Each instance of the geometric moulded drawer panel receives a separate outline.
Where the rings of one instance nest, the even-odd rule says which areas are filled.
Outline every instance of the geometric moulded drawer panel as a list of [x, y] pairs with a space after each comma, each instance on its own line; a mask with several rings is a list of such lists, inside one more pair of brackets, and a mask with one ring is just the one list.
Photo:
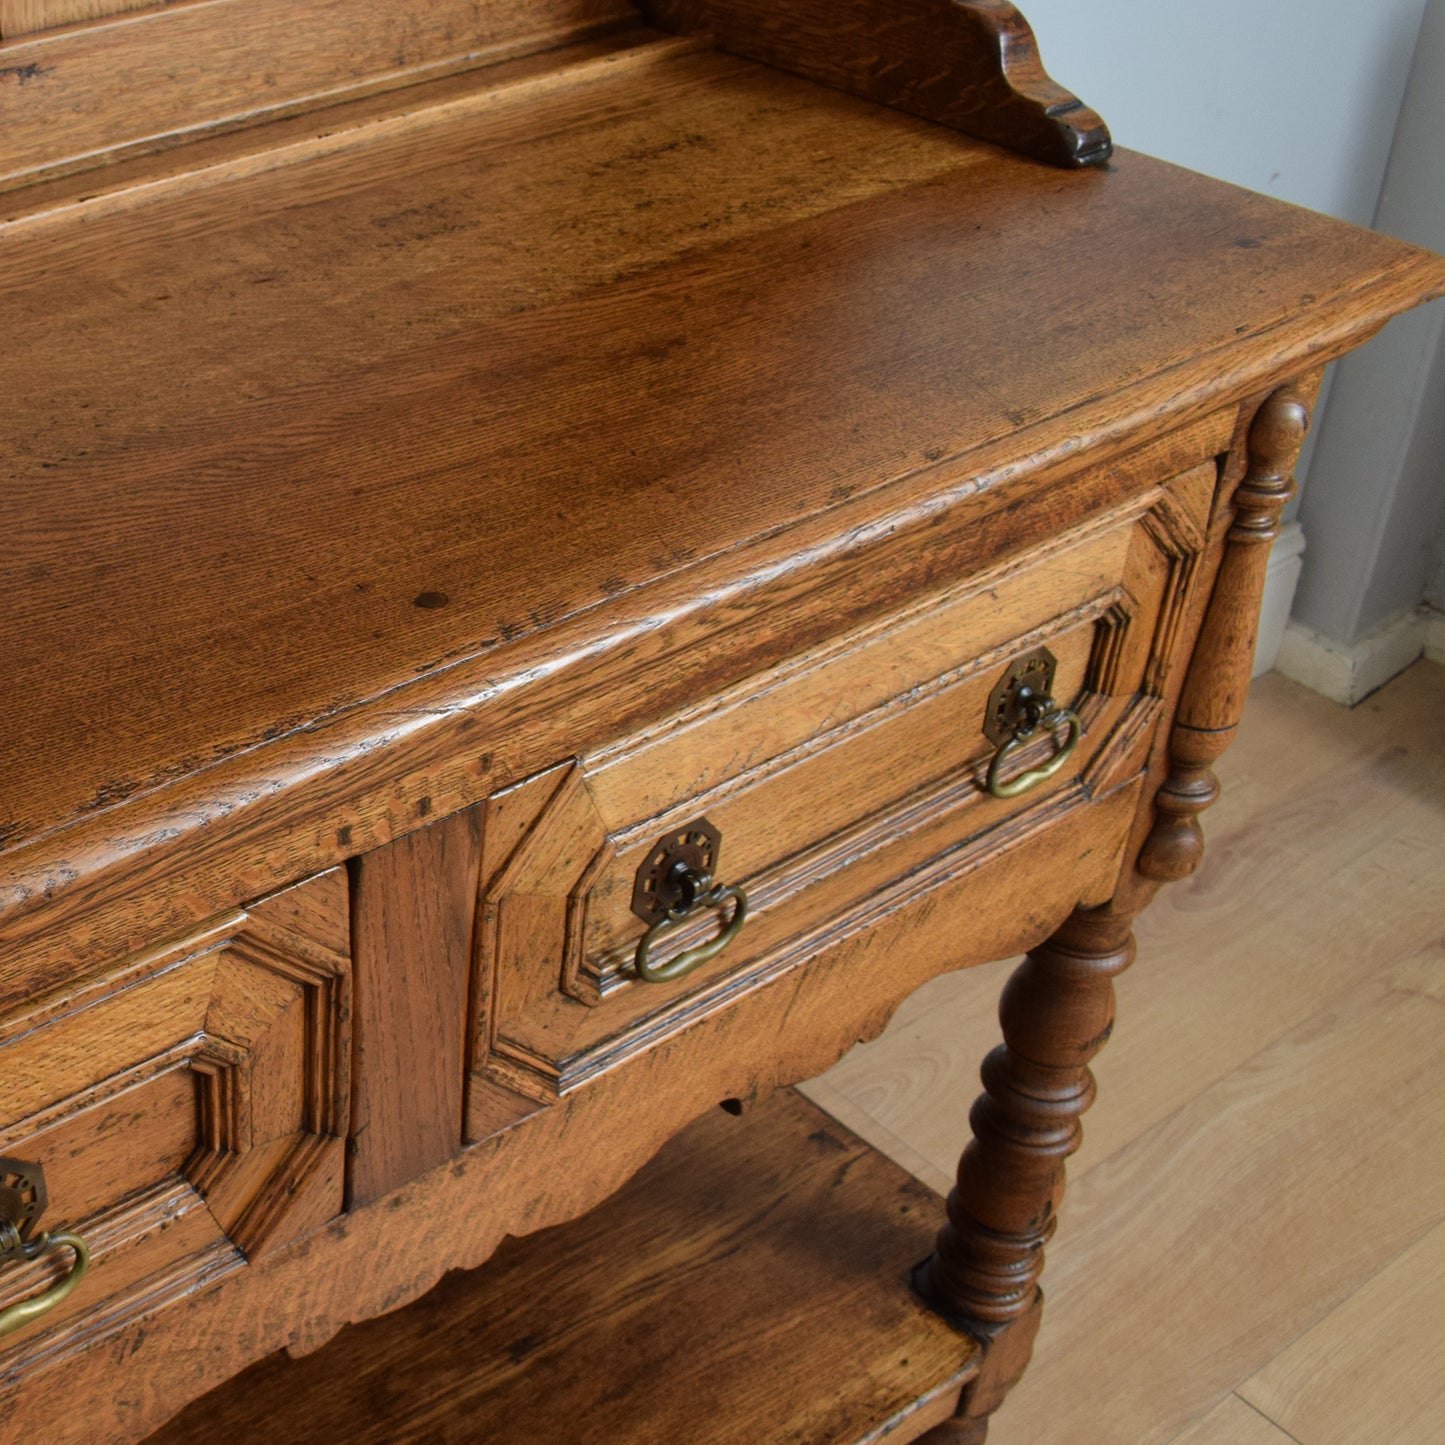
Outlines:
[[[58, 1363], [124, 1323], [164, 1305], [327, 1221], [341, 1211], [349, 1098], [349, 1016], [348, 891], [345, 870], [335, 869], [218, 919], [182, 940], [133, 956], [76, 986], [41, 999], [0, 1023], [0, 1154], [42, 1166], [50, 1202], [41, 1229], [69, 1228], [87, 1240], [93, 1260], [88, 1274], [68, 1299], [0, 1342], [0, 1385], [23, 1370]], [[8, 1265], [0, 1279], [0, 1308], [41, 1292], [67, 1263], [63, 1256]]]
[[[496, 1089], [548, 1104], [717, 1012], [872, 917], [881, 899], [907, 898], [951, 858], [962, 868], [1118, 786], [1142, 769], [1219, 485], [1213, 458], [1171, 477], [1133, 476], [1112, 509], [1076, 530], [940, 592], [909, 599], [888, 618], [809, 648], [644, 730], [526, 780], [487, 801], [475, 953], [472, 1098], [467, 1137], [480, 1139], [499, 1117]], [[635, 882], [655, 849], [705, 823], [717, 840], [718, 882], [744, 887], [750, 903], [744, 927], [692, 971], [660, 982], [639, 980], [634, 961], [646, 923], [633, 911]], [[989, 766], [1002, 745], [983, 731], [992, 696], [1011, 667], [1042, 652], [1051, 660], [1051, 689], [1079, 720], [1075, 743], [1034, 784], [1012, 795], [992, 792]], [[727, 912], [704, 908], [683, 920], [658, 950], [698, 947], [719, 934]], [[1060, 746], [1056, 729], [1043, 728], [1011, 764], [1011, 773], [1048, 763]]]

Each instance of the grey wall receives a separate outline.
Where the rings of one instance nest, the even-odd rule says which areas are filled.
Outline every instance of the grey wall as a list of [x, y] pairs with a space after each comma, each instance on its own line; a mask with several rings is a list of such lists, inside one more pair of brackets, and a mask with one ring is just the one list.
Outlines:
[[[1439, 140], [1445, 133], [1445, 0], [1045, 0], [1021, 0], [1051, 73], [1104, 115], [1118, 142], [1272, 195], [1445, 250], [1445, 174]], [[1416, 605], [1429, 584], [1445, 602], [1445, 545], [1440, 458], [1445, 452], [1445, 364], [1441, 354], [1442, 307], [1400, 321], [1330, 377], [1300, 474], [1306, 483], [1300, 513], [1309, 545], [1296, 616], [1347, 644], [1398, 609]]]
[[[1309, 546], [1294, 616], [1329, 639], [1349, 645], [1419, 605], [1431, 586], [1439, 587], [1445, 554], [1445, 308], [1438, 304], [1395, 321], [1380, 337], [1339, 365], [1327, 413], [1322, 420], [1301, 514]], [[1418, 48], [1374, 222], [1378, 230], [1445, 252], [1445, 2], [1431, 0], [1420, 32]]]
[[1017, 0], [1035, 29], [1048, 70], [1103, 115], [1119, 143], [1271, 195], [1364, 224], [1373, 218], [1426, 0]]
[[1445, 613], [1445, 527], [1442, 527], [1434, 542], [1433, 553], [1432, 575], [1427, 584], [1426, 599], [1429, 605], [1441, 613]]

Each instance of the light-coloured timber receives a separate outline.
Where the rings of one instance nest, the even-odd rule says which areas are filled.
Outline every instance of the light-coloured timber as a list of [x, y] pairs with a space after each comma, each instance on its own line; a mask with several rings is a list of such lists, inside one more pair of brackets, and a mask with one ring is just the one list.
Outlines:
[[[54, 1445], [133, 1442], [265, 1355], [313, 1353], [347, 1325], [393, 1312], [503, 1243], [585, 1215], [719, 1101], [742, 1110], [834, 1063], [932, 979], [1023, 953], [936, 1254], [914, 1281], [978, 1367], [947, 1399], [918, 1374], [936, 1445], [976, 1445], [1028, 1360], [1042, 1318], [1038, 1276], [1140, 910], [1197, 866], [1214, 765], [1238, 724], [1266, 553], [1323, 366], [1445, 286], [1440, 258], [1134, 155], [1114, 153], [1100, 116], [1047, 78], [1026, 22], [1009, 0], [543, 0], [202, 0], [131, 10], [107, 0], [0, 0], [0, 397], [0, 1135], [10, 1160], [0, 1208], [0, 1419]], [[1192, 1201], [1143, 1176], [1133, 1193], [1182, 1218]], [[1288, 1182], [1262, 1166], [1249, 1206], [1267, 1214]]]
[[[1442, 1281], [1432, 1255], [1441, 1226], [1441, 1169], [1427, 1142], [1442, 1107], [1428, 1064], [1439, 1027], [1438, 978], [1445, 858], [1436, 844], [1445, 791], [1445, 669], [1424, 662], [1348, 712], [1275, 674], [1255, 682], [1238, 743], [1219, 764], [1223, 795], [1210, 814], [1211, 851], [1191, 881], [1165, 891], [1138, 924], [1141, 963], [1118, 980], [1124, 1028], [1097, 1064], [1105, 1105], [1088, 1118], [1049, 1271], [1049, 1305], [1041, 1354], [993, 1428], [998, 1445], [1053, 1445], [1063, 1417], [1078, 1438], [1204, 1442], [1387, 1439], [1400, 1445], [1432, 1445], [1438, 1400], [1434, 1318]], [[939, 978], [902, 1006], [889, 1032], [807, 1086], [810, 1097], [941, 1191], [975, 1086], [976, 1061], [999, 1035], [989, 1010], [1007, 964]], [[1183, 1120], [1194, 1120], [1205, 1163], [1183, 1164], [1174, 1152]], [[1152, 1321], [1189, 1314], [1188, 1347]], [[1215, 1404], [1200, 1382], [1202, 1360], [1215, 1389], [1244, 1397]], [[1308, 1206], [1285, 1207], [1294, 1187], [1307, 1187]], [[1175, 1172], [1186, 1206], [1161, 1192]], [[1360, 1388], [1364, 1372], [1389, 1388]]]

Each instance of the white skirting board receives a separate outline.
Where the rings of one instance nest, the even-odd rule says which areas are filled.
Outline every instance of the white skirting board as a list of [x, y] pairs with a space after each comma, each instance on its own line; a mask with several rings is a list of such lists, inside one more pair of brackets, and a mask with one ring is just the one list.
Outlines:
[[1445, 613], [1428, 606], [1421, 610], [1425, 619], [1425, 640], [1424, 649], [1426, 657], [1434, 662], [1445, 665]]
[[1252, 676], [1257, 677], [1273, 669], [1284, 638], [1301, 572], [1306, 540], [1299, 523], [1290, 523], [1283, 528], [1271, 551], [1266, 578]]
[[1421, 609], [1398, 616], [1352, 644], [1343, 644], [1295, 621], [1288, 625], [1276, 662], [1277, 669], [1301, 684], [1338, 702], [1353, 706], [1427, 653], [1438, 661], [1445, 661], [1445, 618], [1431, 609]]

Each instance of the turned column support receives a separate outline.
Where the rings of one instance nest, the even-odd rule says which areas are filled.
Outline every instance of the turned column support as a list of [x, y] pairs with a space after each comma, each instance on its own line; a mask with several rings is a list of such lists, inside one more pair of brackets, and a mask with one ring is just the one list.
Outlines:
[[1217, 799], [1220, 790], [1212, 766], [1230, 745], [1241, 719], [1250, 679], [1270, 547], [1278, 535], [1282, 509], [1295, 493], [1293, 470], [1311, 420], [1307, 396], [1300, 387], [1287, 384], [1270, 395], [1257, 412], [1247, 438], [1247, 471], [1235, 494], [1235, 516], [1226, 536], [1224, 554], [1170, 735], [1171, 772], [1155, 797], [1156, 820], [1138, 858], [1139, 872], [1158, 883], [1186, 877], [1197, 868], [1205, 847], [1198, 816]]
[[1113, 979], [1133, 960], [1132, 916], [1157, 883], [1188, 876], [1204, 853], [1198, 815], [1219, 796], [1213, 768], [1238, 729], [1248, 688], [1270, 546], [1278, 534], [1281, 512], [1295, 490], [1292, 471], [1309, 425], [1309, 390], [1291, 384], [1275, 391], [1261, 404], [1248, 432], [1245, 474], [1237, 489], [1224, 552], [1169, 737], [1170, 772], [1155, 798], [1155, 817], [1136, 864], [1148, 886], [1122, 889], [1113, 905], [1075, 912], [1051, 938], [1029, 953], [1004, 990], [999, 1011], [1005, 1042], [986, 1057], [982, 1073], [985, 1091], [969, 1115], [974, 1137], [963, 1154], [934, 1255], [915, 1271], [915, 1289], [934, 1309], [985, 1344], [981, 1371], [964, 1393], [957, 1416], [925, 1437], [933, 1445], [984, 1445], [989, 1417], [1028, 1363], [1043, 1304], [1038, 1282], [1064, 1190], [1065, 1164], [1082, 1140], [1081, 1118], [1096, 1090], [1089, 1063], [1111, 1034], [1114, 1017]]
[[982, 1440], [986, 1419], [1027, 1364], [1042, 1304], [1038, 1281], [1064, 1189], [1065, 1163], [1082, 1139], [1080, 1118], [1095, 1096], [1090, 1061], [1111, 1035], [1114, 1015], [1113, 980], [1135, 956], [1129, 916], [1106, 909], [1078, 910], [1051, 938], [1027, 955], [1006, 986], [999, 1009], [1005, 1042], [986, 1057], [982, 1072], [985, 1090], [969, 1115], [974, 1137], [962, 1156], [934, 1255], [915, 1272], [915, 1288], [934, 1309], [987, 1345], [983, 1368], [965, 1395], [960, 1416], [939, 1439]]

